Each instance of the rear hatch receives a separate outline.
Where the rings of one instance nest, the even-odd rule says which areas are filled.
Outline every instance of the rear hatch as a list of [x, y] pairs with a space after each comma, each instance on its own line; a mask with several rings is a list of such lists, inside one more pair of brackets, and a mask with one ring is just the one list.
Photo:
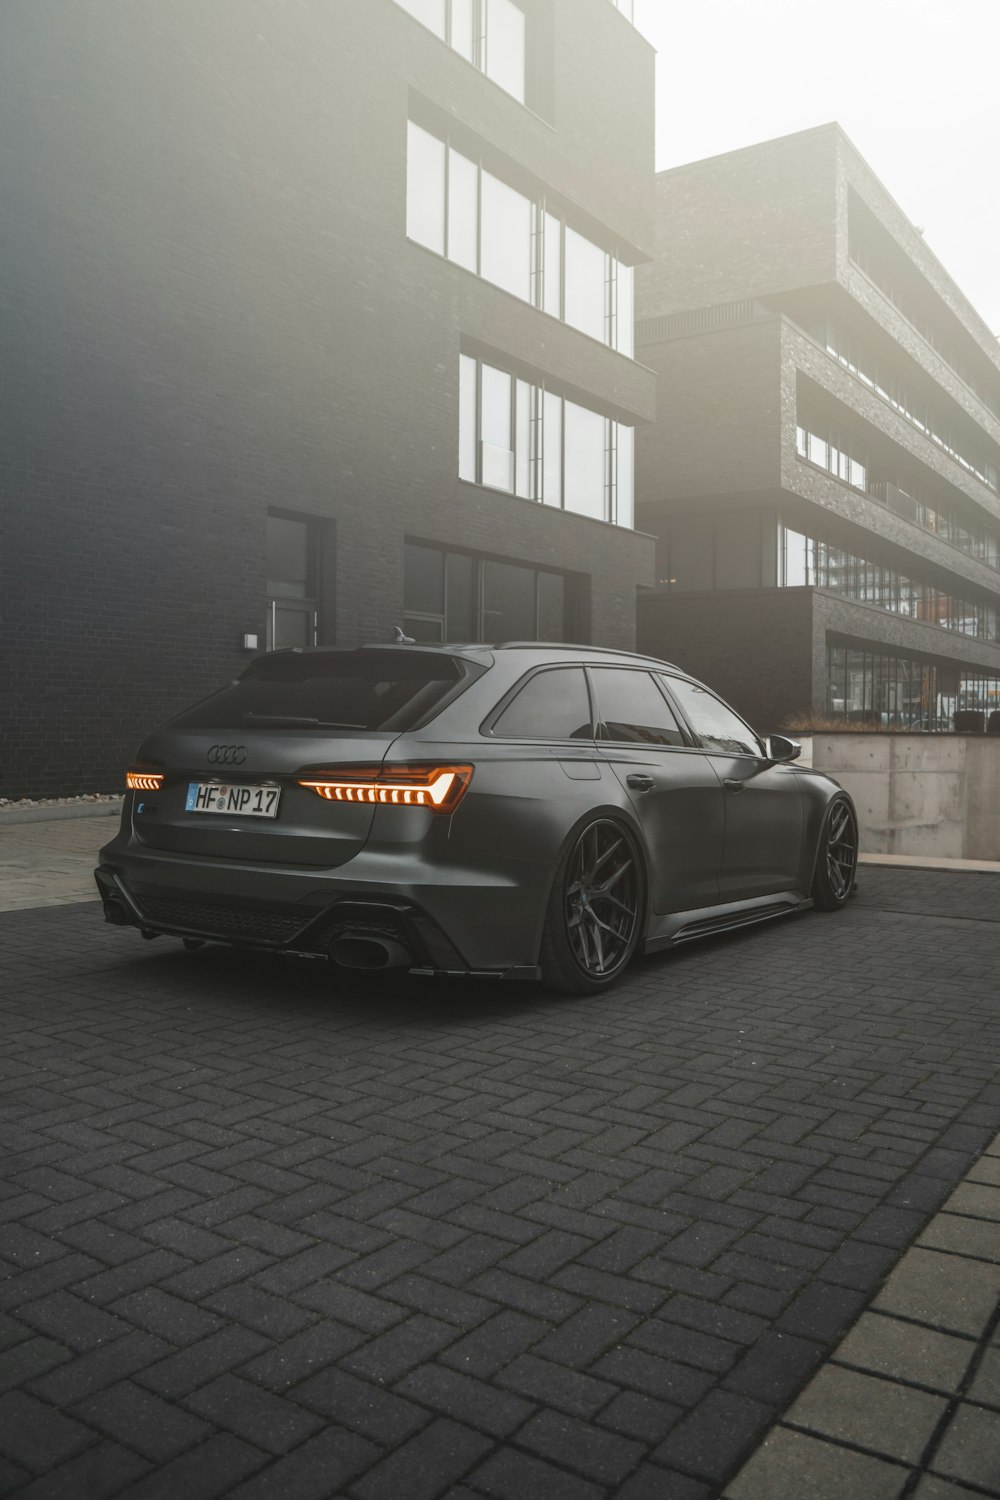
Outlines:
[[354, 769], [377, 774], [398, 736], [429, 720], [482, 669], [444, 651], [364, 647], [353, 650], [296, 650], [259, 657], [241, 677], [149, 737], [140, 749], [140, 768], [164, 776], [159, 790], [133, 793], [132, 827], [138, 841], [149, 847], [187, 855], [328, 868], [343, 864], [365, 847], [376, 807], [361, 802], [329, 800], [299, 782]]

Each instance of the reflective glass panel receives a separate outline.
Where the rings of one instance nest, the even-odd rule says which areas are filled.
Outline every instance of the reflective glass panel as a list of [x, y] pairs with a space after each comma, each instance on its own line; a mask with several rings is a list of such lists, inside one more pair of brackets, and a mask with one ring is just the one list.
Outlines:
[[498, 735], [521, 738], [568, 739], [592, 739], [590, 704], [583, 669], [574, 667], [555, 669], [538, 673], [530, 679], [496, 722], [493, 732]]
[[562, 505], [562, 398], [546, 390], [543, 397], [543, 502], [558, 507]]
[[518, 380], [516, 384], [515, 407], [516, 414], [515, 469], [515, 491], [520, 497], [535, 499], [535, 479], [534, 446], [536, 426], [532, 416], [536, 391], [528, 383]]
[[683, 679], [671, 677], [666, 679], [669, 689], [678, 700], [696, 733], [707, 748], [732, 754], [744, 754], [761, 755], [762, 747], [753, 731], [727, 706], [706, 689]]
[[485, 639], [494, 641], [535, 639], [536, 631], [535, 582], [536, 575], [534, 570], [509, 564], [487, 561], [483, 564], [483, 618]]
[[448, 207], [448, 259], [474, 272], [477, 270], [477, 192], [478, 168], [476, 164], [453, 149], [449, 149]]
[[481, 367], [481, 392], [482, 484], [510, 491], [514, 483], [514, 460], [511, 429], [511, 375], [484, 363]]
[[566, 400], [564, 404], [565, 440], [565, 509], [600, 519], [606, 519], [605, 490], [605, 420], [600, 414]]
[[530, 300], [531, 284], [531, 235], [532, 205], [530, 200], [484, 170], [481, 174], [481, 240], [480, 263], [483, 277], [525, 301]]
[[476, 479], [476, 455], [477, 421], [476, 405], [477, 361], [468, 355], [460, 355], [459, 396], [459, 477], [474, 483]]
[[406, 231], [409, 238], [439, 253], [444, 253], [445, 216], [445, 144], [410, 121], [408, 127], [406, 214]]
[[484, 70], [489, 77], [523, 104], [525, 95], [525, 15], [512, 0], [483, 0], [485, 9], [486, 53]]
[[475, 0], [451, 0], [451, 35], [450, 39], [452, 47], [470, 62], [477, 63], [475, 41]]
[[474, 628], [474, 560], [469, 556], [458, 553], [448, 553], [446, 560], [446, 639], [457, 642], [476, 640], [477, 633]]
[[605, 252], [568, 227], [565, 231], [565, 321], [578, 329], [603, 342], [606, 338], [605, 323]]
[[395, 0], [399, 5], [442, 39], [445, 34], [445, 21], [446, 5], [445, 0]]
[[444, 638], [442, 621], [438, 620], [404, 616], [403, 630], [413, 641], [433, 643], [441, 642]]
[[782, 528], [784, 548], [784, 562], [782, 580], [783, 586], [803, 586], [807, 583], [806, 566], [806, 536], [786, 528]]
[[619, 262], [617, 268], [617, 349], [628, 357], [633, 357], [634, 331], [634, 275], [633, 268]]
[[599, 739], [649, 745], [684, 745], [684, 737], [677, 719], [650, 674], [646, 672], [604, 668], [592, 670], [599, 720]]
[[564, 641], [568, 635], [566, 620], [566, 583], [563, 575], [545, 572], [538, 572], [538, 620], [537, 635], [539, 640], [552, 641]]
[[307, 586], [309, 574], [308, 553], [308, 526], [306, 522], [269, 515], [267, 519], [266, 541], [267, 559], [267, 589], [269, 594], [289, 597], [304, 598], [310, 592]]
[[634, 428], [618, 423], [617, 428], [617, 525], [629, 528], [634, 527]]
[[420, 613], [442, 615], [444, 611], [444, 566], [445, 554], [438, 549], [407, 543], [404, 550], [404, 606], [406, 610]]
[[562, 228], [561, 221], [552, 214], [544, 213], [544, 251], [543, 310], [555, 317], [561, 317], [561, 242]]
[[279, 604], [273, 608], [273, 642], [272, 649], [277, 650], [308, 646], [312, 644], [312, 611], [285, 607]]

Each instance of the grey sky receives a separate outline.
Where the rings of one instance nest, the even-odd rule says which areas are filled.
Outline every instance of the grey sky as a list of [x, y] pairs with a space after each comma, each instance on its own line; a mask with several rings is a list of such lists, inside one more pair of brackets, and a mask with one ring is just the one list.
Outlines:
[[657, 49], [657, 169], [664, 168], [836, 119], [913, 222], [924, 228], [926, 241], [995, 333], [1000, 327], [1000, 0], [638, 0], [638, 25]]

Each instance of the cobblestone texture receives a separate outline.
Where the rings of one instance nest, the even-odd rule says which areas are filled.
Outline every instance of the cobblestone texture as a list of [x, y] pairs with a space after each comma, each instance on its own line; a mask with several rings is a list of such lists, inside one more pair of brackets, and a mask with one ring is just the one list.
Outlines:
[[[139, 941], [84, 905], [0, 914], [4, 1177], [0, 1224], [0, 1486], [7, 1494], [142, 1497], [513, 1497], [529, 1500], [718, 1496], [772, 1423], [797, 1398], [1000, 1127], [997, 878], [866, 869], [859, 897], [842, 916], [809, 915], [642, 963], [611, 997], [571, 1001], [500, 985], [355, 982], [318, 965]], [[971, 1438], [959, 1427], [943, 1443], [944, 1462]], [[886, 1476], [871, 1458], [873, 1495]]]

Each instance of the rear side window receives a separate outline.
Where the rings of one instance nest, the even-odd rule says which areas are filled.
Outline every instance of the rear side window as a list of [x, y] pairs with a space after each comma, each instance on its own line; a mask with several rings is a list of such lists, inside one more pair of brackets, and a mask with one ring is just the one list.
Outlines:
[[439, 653], [380, 651], [349, 651], [308, 653], [277, 653], [261, 657], [235, 682], [173, 720], [173, 727], [195, 729], [309, 728], [308, 720], [318, 721], [316, 726], [377, 731], [406, 731], [426, 719], [483, 669]]
[[612, 741], [656, 745], [684, 746], [685, 742], [682, 730], [672, 710], [650, 674], [644, 671], [609, 668], [593, 668], [592, 678], [595, 688], [599, 721], [599, 738]]
[[512, 738], [565, 739], [593, 739], [590, 702], [583, 668], [572, 667], [554, 669], [537, 673], [528, 680], [492, 726], [493, 734]]
[[762, 755], [763, 747], [755, 734], [736, 713], [708, 690], [692, 682], [673, 677], [666, 679], [670, 690], [677, 698], [691, 725], [707, 749], [736, 754]]

